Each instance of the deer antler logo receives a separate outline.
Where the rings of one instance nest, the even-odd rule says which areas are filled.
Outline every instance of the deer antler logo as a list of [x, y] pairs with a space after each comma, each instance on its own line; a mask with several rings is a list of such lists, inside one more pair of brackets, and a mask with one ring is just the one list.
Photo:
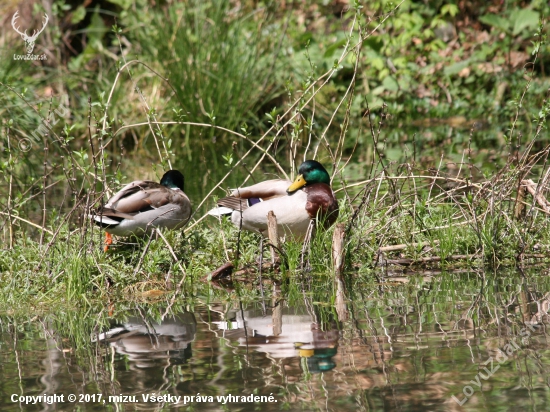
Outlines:
[[32, 54], [35, 44], [35, 42], [38, 36], [45, 28], [47, 24], [49, 19], [47, 14], [44, 15], [44, 20], [42, 28], [38, 31], [34, 30], [32, 36], [28, 36], [26, 32], [21, 32], [17, 26], [16, 28], [16, 21], [19, 16], [19, 12], [17, 11], [13, 16], [12, 21], [12, 25], [14, 29], [22, 38], [25, 42], [26, 47], [27, 51], [27, 54]]

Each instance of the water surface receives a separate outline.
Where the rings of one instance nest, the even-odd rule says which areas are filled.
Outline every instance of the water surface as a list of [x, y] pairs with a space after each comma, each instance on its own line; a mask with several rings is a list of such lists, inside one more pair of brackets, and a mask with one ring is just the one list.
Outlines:
[[[45, 314], [1, 315], [0, 355], [2, 360], [0, 407], [1, 411], [144, 410], [316, 411], [401, 410], [413, 411], [484, 410], [545, 410], [549, 399], [549, 338], [547, 329], [550, 304], [550, 284], [544, 272], [538, 269], [529, 275], [517, 273], [445, 273], [434, 276], [384, 277], [382, 283], [351, 284], [345, 301], [332, 304], [330, 294], [324, 300], [305, 292], [301, 296], [285, 299], [284, 292], [276, 287], [272, 296], [265, 301], [203, 304], [195, 301], [160, 320], [163, 308], [156, 304], [131, 304], [129, 309], [115, 306], [96, 313], [60, 310]], [[11, 401], [22, 396], [37, 396], [42, 394], [63, 396], [63, 402], [28, 405]], [[68, 403], [70, 393], [89, 403]], [[160, 402], [143, 402], [155, 395], [165, 395]], [[263, 397], [264, 402], [253, 402], [253, 396]]]

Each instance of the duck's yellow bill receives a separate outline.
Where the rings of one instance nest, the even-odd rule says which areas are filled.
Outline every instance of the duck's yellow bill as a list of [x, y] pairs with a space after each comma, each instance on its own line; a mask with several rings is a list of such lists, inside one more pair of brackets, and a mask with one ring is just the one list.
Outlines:
[[311, 357], [315, 354], [313, 349], [300, 349], [298, 350], [300, 358], [301, 357], [305, 357], [306, 358]]
[[292, 184], [288, 187], [287, 192], [287, 193], [291, 193], [294, 192], [302, 187], [306, 185], [306, 182], [302, 175], [299, 175]]

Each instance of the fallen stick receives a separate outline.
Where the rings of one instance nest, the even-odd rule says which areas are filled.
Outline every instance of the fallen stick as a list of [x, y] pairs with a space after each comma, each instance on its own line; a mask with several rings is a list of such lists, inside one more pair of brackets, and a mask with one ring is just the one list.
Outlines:
[[[396, 264], [406, 266], [414, 264], [423, 263], [439, 262], [442, 261], [442, 258], [437, 256], [433, 256], [431, 257], [427, 257], [415, 259], [408, 258], [396, 259], [385, 259], [384, 262], [385, 265]], [[472, 254], [468, 255], [451, 255], [445, 258], [445, 260], [468, 260], [477, 259], [481, 258], [481, 255]]]
[[432, 244], [437, 244], [440, 242], [436, 240], [437, 241], [431, 242], [428, 241], [416, 243], [404, 244], [393, 245], [381, 247], [378, 250], [378, 252], [386, 252], [402, 250], [406, 249], [409, 247], [419, 247], [428, 246]]
[[219, 267], [212, 272], [211, 271], [210, 278], [212, 280], [218, 280], [221, 278], [230, 277], [232, 273], [234, 267], [232, 263], [228, 262], [223, 265]]

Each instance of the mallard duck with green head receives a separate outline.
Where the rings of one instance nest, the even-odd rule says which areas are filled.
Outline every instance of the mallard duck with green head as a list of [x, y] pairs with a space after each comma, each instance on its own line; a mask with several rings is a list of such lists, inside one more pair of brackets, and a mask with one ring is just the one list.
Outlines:
[[240, 228], [261, 233], [263, 236], [267, 235], [267, 213], [272, 210], [276, 216], [279, 233], [290, 234], [296, 238], [305, 238], [311, 219], [324, 223], [325, 228], [331, 226], [337, 219], [339, 210], [337, 201], [330, 186], [330, 177], [326, 169], [318, 162], [314, 160], [307, 160], [299, 166], [298, 176], [294, 182], [286, 180], [269, 180], [251, 186], [233, 190], [230, 196], [219, 200], [216, 207], [208, 213], [213, 216], [230, 215], [233, 224]]
[[152, 228], [178, 229], [185, 225], [191, 216], [191, 204], [188, 197], [184, 192], [184, 178], [181, 172], [174, 170], [170, 170], [163, 175], [160, 183], [144, 180], [134, 181], [126, 185], [112, 197], [108, 201], [105, 206], [99, 209], [91, 217], [96, 224], [106, 230], [105, 251], [113, 241], [111, 235], [124, 236], [134, 235], [139, 236], [152, 232]]

